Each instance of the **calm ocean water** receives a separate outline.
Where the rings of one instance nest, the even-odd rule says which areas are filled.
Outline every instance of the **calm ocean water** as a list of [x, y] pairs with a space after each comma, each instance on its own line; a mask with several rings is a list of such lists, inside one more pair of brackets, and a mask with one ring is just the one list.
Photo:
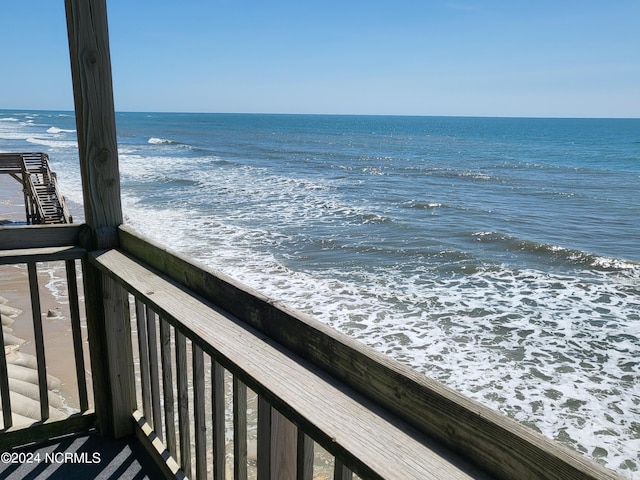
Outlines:
[[[125, 221], [146, 234], [301, 310], [632, 478], [640, 478], [640, 128], [640, 120], [451, 118], [423, 117], [118, 113], [117, 118]], [[61, 112], [0, 112], [0, 151], [47, 151], [76, 218], [81, 219], [81, 196], [73, 114]]]

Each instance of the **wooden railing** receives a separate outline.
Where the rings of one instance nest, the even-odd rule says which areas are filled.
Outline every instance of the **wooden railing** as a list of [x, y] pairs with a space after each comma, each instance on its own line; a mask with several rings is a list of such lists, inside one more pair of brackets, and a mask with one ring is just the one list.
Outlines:
[[39, 224], [44, 223], [43, 219], [45, 218], [44, 206], [41, 199], [37, 194], [35, 185], [32, 176], [28, 175], [25, 175], [24, 184], [25, 204], [27, 220], [27, 224]]
[[[262, 478], [312, 478], [314, 445], [327, 452], [334, 478], [351, 478], [351, 471], [364, 478], [484, 478], [485, 474], [499, 478], [617, 478], [616, 474], [369, 348], [218, 273], [210, 271], [142, 237], [126, 227], [119, 228], [119, 248], [90, 254], [90, 262], [135, 298], [132, 316], [140, 360], [140, 398], [136, 420], [151, 429], [184, 472], [202, 479], [210, 468], [219, 479], [233, 457], [233, 478], [247, 478], [247, 446], [246, 387], [257, 397], [257, 418], [253, 418], [257, 448], [253, 470]], [[225, 461], [223, 410], [232, 411], [233, 450]], [[172, 432], [172, 415], [177, 413], [177, 432]], [[223, 370], [232, 377], [224, 384]], [[225, 385], [233, 394], [224, 396]]]
[[[144, 238], [125, 226], [118, 229], [119, 247], [86, 253], [85, 272], [97, 278], [85, 280], [85, 288], [109, 288], [103, 309], [123, 313], [127, 319], [108, 335], [122, 335], [123, 344], [109, 347], [118, 350], [107, 363], [118, 362], [116, 381], [109, 389], [121, 389], [128, 396], [128, 377], [133, 377], [133, 401], [96, 403], [97, 419], [126, 418], [138, 437], [170, 478], [340, 478], [491, 478], [620, 478], [615, 473], [486, 408], [306, 316], [293, 311], [223, 275], [207, 269]], [[1, 252], [2, 263], [28, 263], [54, 259], [67, 261], [67, 272], [75, 271], [72, 263], [85, 254], [78, 246], [64, 247], [65, 237], [77, 242], [82, 236], [79, 227], [43, 227], [30, 236], [28, 249]], [[26, 236], [18, 229], [6, 229], [13, 237], [0, 237], [0, 251]], [[96, 417], [88, 410], [79, 414], [84, 423], [73, 428], [87, 428]], [[0, 446], [9, 444], [3, 439], [14, 433], [11, 428], [0, 432]], [[98, 399], [102, 383], [94, 381], [94, 387]]]
[[50, 167], [48, 155], [43, 153], [21, 153], [22, 173], [28, 224], [53, 223], [72, 223], [72, 218], [66, 206], [66, 202], [59, 189], [57, 182], [57, 177]]
[[[385, 414], [371, 409], [368, 401], [301, 358], [271, 341], [259, 332], [168, 278], [153, 272], [148, 266], [123, 251], [110, 250], [91, 254], [91, 261], [133, 295], [135, 307], [132, 311], [140, 369], [138, 381], [141, 393], [135, 417], [140, 425], [150, 430], [162, 441], [160, 455], [169, 459], [169, 469], [176, 475], [178, 464], [185, 476], [199, 478], [223, 478], [227, 471], [236, 479], [247, 478], [252, 472], [260, 478], [295, 478], [297, 470], [301, 478], [313, 478], [314, 470], [312, 438], [331, 454], [332, 473], [327, 477], [351, 478], [350, 469], [367, 478], [392, 478], [399, 473], [405, 478], [426, 478], [453, 474], [453, 478], [474, 478], [473, 468], [454, 455], [443, 453], [405, 433], [409, 426]], [[253, 416], [247, 416], [247, 386], [256, 397]], [[232, 460], [227, 461], [226, 431], [232, 431]], [[225, 410], [233, 413], [230, 429], [226, 428]], [[255, 455], [249, 455], [248, 442], [255, 439]], [[253, 424], [254, 438], [248, 435], [248, 419]], [[231, 376], [225, 383], [225, 370]], [[139, 433], [143, 441], [148, 437]]]
[[[0, 451], [10, 447], [43, 440], [68, 433], [90, 430], [95, 424], [95, 415], [93, 411], [93, 401], [87, 383], [83, 342], [81, 332], [81, 307], [79, 301], [82, 286], [79, 262], [86, 257], [86, 250], [76, 246], [79, 227], [55, 227], [47, 229], [40, 227], [19, 228], [3, 227], [0, 231], [0, 265], [22, 266], [28, 278], [28, 287], [24, 293], [29, 296], [32, 316], [33, 340], [35, 352], [38, 392], [39, 420], [27, 425], [15, 426], [12, 418], [18, 404], [12, 405], [11, 383], [5, 354], [0, 356], [0, 397], [2, 408], [3, 428], [0, 432]], [[62, 264], [64, 269], [69, 306], [68, 328], [71, 332], [75, 371], [76, 397], [79, 407], [78, 412], [63, 419], [50, 418], [48, 376], [56, 359], [46, 355], [47, 339], [43, 330], [43, 313], [41, 305], [41, 283], [39, 273], [43, 264], [52, 262]], [[0, 330], [0, 339], [4, 346], [4, 335]], [[24, 398], [14, 394], [13, 399]]]
[[61, 217], [64, 218], [66, 223], [73, 223], [73, 218], [66, 203], [66, 199], [62, 194], [57, 181], [57, 176], [56, 172], [50, 172], [54, 180], [53, 185], [54, 185], [55, 197], [58, 199]]

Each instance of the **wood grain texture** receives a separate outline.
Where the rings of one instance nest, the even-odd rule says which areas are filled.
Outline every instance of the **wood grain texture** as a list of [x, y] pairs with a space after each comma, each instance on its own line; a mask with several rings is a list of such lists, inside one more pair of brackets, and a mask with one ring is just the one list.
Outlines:
[[20, 249], [0, 250], [0, 265], [7, 265], [21, 263], [54, 261], [59, 260], [70, 260], [82, 258], [86, 253], [85, 249], [78, 247], [64, 246], [66, 247], [47, 247]]
[[560, 445], [530, 429], [387, 357], [305, 315], [295, 312], [223, 275], [213, 271], [140, 236], [128, 227], [120, 227], [121, 247], [156, 269], [257, 330], [262, 334], [308, 361], [408, 423], [414, 428], [464, 457], [479, 467], [501, 478], [551, 478], [572, 479], [595, 478], [622, 478], [616, 474], [585, 457]]
[[162, 370], [163, 392], [165, 427], [165, 443], [169, 452], [173, 457], [177, 458], [175, 420], [175, 405], [171, 353], [171, 328], [169, 324], [161, 318], [160, 321], [160, 349]]
[[191, 477], [191, 470], [192, 460], [190, 442], [191, 444], [191, 419], [189, 415], [188, 381], [186, 336], [176, 328], [175, 333], [176, 375], [178, 400], [178, 420], [179, 434], [180, 456], [180, 464], [187, 477]]
[[297, 472], [297, 430], [296, 426], [277, 410], [272, 409], [271, 418], [271, 480], [295, 480]]
[[314, 453], [314, 442], [309, 436], [305, 434], [303, 430], [299, 428], [298, 430], [297, 449], [297, 474], [296, 476], [297, 480], [313, 480]]
[[233, 439], [234, 461], [234, 480], [247, 480], [247, 398], [247, 387], [238, 377], [234, 375], [232, 383], [233, 393], [232, 391], [233, 403], [232, 407], [233, 411]]
[[258, 395], [258, 408], [257, 431], [257, 480], [271, 480], [271, 420], [272, 406], [262, 397]]
[[[117, 228], [122, 222], [119, 169], [106, 6], [106, 0], [65, 0], [65, 4], [76, 121], [76, 125], [86, 224], [81, 241], [89, 249], [117, 246]], [[135, 395], [128, 299], [109, 279], [95, 276], [89, 267], [85, 270], [90, 288], [86, 288], [87, 321], [89, 329], [96, 410], [102, 434], [119, 436], [132, 433], [131, 413], [135, 407]]]
[[86, 227], [84, 224], [74, 224], [72, 225], [49, 225], [13, 226], [0, 226], [0, 250], [6, 250], [15, 248], [18, 246], [23, 249], [46, 247], [58, 247], [79, 245], [81, 233]]
[[101, 287], [102, 273], [87, 261], [82, 259], [83, 280], [85, 291], [85, 301], [87, 333], [90, 355], [94, 402], [98, 428], [103, 435], [113, 434], [113, 410], [111, 404], [112, 391], [109, 382], [109, 366], [107, 362], [107, 349], [103, 313], [104, 309], [102, 296], [91, 292], [98, 292]]
[[81, 412], [87, 411], [89, 407], [87, 385], [85, 370], [84, 350], [83, 345], [81, 326], [79, 303], [79, 295], [77, 277], [76, 264], [76, 260], [66, 260], [66, 268], [68, 295], [71, 320], [72, 339], [74, 351], [77, 384], [78, 388], [79, 402]]
[[[110, 386], [110, 400], [112, 411], [112, 434], [116, 437], [126, 436], [133, 433], [133, 425], [131, 421], [131, 416], [136, 404], [134, 376], [133, 353], [131, 338], [131, 321], [129, 315], [128, 295], [114, 280], [107, 276], [103, 276], [101, 280], [101, 289], [103, 293], [104, 323], [106, 327], [103, 332], [106, 345], [106, 363], [108, 367], [108, 379]], [[104, 364], [98, 368], [105, 369]]]
[[76, 119], [78, 144], [84, 203], [85, 219], [91, 230], [93, 248], [106, 248], [117, 244], [116, 227], [122, 223], [122, 215], [116, 130], [106, 4], [106, 0], [65, 0], [69, 46]]
[[212, 413], [213, 447], [212, 445], [213, 459], [213, 476], [214, 480], [224, 480], [226, 468], [225, 411], [225, 387], [224, 380], [225, 372], [223, 367], [211, 357]]
[[151, 391], [152, 415], [151, 424], [158, 436], [162, 437], [162, 418], [160, 388], [160, 380], [158, 354], [158, 340], [156, 314], [147, 306], [145, 309], [147, 324], [147, 334], [149, 361], [149, 372]]
[[145, 306], [139, 299], [135, 299], [135, 307], [138, 347], [138, 354], [140, 369], [140, 387], [142, 399], [142, 412], [145, 417], [152, 421], [151, 394], [148, 341], [147, 336], [147, 323], [145, 317]]
[[193, 345], [192, 350], [193, 386], [194, 394], [194, 428], [195, 436], [196, 480], [204, 480], [207, 478], [207, 456], [205, 406], [204, 357], [203, 351], [197, 345]]

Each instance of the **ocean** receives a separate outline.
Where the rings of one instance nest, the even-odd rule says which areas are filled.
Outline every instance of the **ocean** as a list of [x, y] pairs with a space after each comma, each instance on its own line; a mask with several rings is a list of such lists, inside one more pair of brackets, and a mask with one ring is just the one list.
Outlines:
[[[144, 234], [233, 277], [337, 329], [631, 478], [640, 479], [640, 120], [228, 114], [117, 113], [124, 221]], [[47, 153], [77, 222], [83, 220], [74, 115], [69, 112], [4, 111], [0, 111], [0, 151], [42, 151]]]

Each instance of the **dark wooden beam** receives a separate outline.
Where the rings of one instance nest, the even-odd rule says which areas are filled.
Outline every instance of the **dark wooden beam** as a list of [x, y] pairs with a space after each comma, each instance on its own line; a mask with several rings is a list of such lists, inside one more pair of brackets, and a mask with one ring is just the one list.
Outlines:
[[81, 224], [61, 224], [59, 225], [41, 225], [27, 226], [0, 226], [0, 250], [6, 250], [18, 247], [22, 249], [52, 247], [73, 246], [79, 245], [82, 233], [85, 229], [85, 225]]

